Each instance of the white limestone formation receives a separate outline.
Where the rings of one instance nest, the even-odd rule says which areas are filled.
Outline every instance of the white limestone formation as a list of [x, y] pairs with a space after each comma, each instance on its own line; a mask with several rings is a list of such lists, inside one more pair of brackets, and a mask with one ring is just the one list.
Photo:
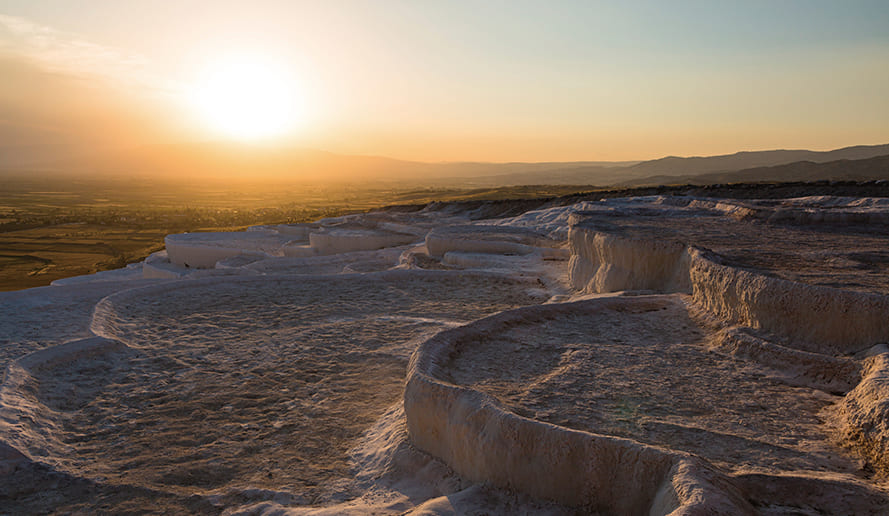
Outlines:
[[197, 268], [213, 268], [218, 261], [248, 252], [258, 252], [265, 253], [271, 256], [281, 255], [280, 247], [287, 242], [276, 232], [266, 231], [244, 232], [192, 233], [169, 235], [165, 238], [166, 249], [170, 262], [180, 267]]
[[416, 235], [409, 233], [398, 233], [375, 229], [347, 229], [333, 228], [320, 231], [314, 231], [309, 234], [309, 245], [320, 255], [329, 255], [360, 251], [373, 250], [400, 246], [412, 243], [418, 240]]
[[709, 253], [694, 249], [688, 252], [691, 256], [689, 270], [695, 301], [707, 310], [732, 322], [778, 334], [791, 340], [795, 347], [808, 351], [835, 354], [852, 354], [881, 342], [889, 341], [889, 296], [864, 293], [797, 283], [721, 264]]
[[143, 261], [142, 272], [143, 278], [148, 279], [176, 279], [188, 274], [189, 270], [184, 266], [178, 266], [173, 264], [170, 260], [166, 249], [152, 254]]
[[833, 414], [840, 435], [843, 440], [858, 451], [884, 473], [889, 472], [889, 352], [884, 345], [879, 352], [866, 360], [862, 373], [862, 381], [850, 392], [845, 396]]
[[589, 230], [574, 225], [569, 233], [569, 242], [571, 247], [570, 280], [572, 288], [589, 293], [600, 293], [627, 290], [649, 290], [661, 292], [686, 292], [690, 289], [687, 248], [684, 244], [670, 240], [659, 240], [635, 238]]
[[598, 293], [626, 290], [650, 290], [660, 292], [691, 292], [699, 305], [713, 314], [738, 324], [775, 333], [792, 340], [799, 349], [825, 353], [854, 353], [877, 343], [889, 341], [889, 296], [802, 284], [723, 264], [717, 255], [679, 242], [611, 233], [578, 224], [572, 227], [569, 237], [571, 247], [570, 280], [572, 287], [585, 292]]
[[538, 248], [552, 248], [561, 246], [560, 242], [553, 240], [538, 232], [523, 227], [483, 225], [446, 226], [434, 229], [426, 235], [426, 245], [429, 256], [440, 257], [451, 251], [480, 253], [526, 255], [532, 253]]
[[[715, 348], [758, 362], [785, 381], [845, 394], [837, 418], [840, 438], [885, 472], [889, 437], [889, 391], [884, 385], [889, 369], [882, 354], [868, 360], [860, 374], [861, 364], [846, 357], [889, 341], [889, 296], [806, 284], [727, 264], [715, 253], [687, 245], [646, 236], [628, 236], [619, 228], [598, 229], [595, 223], [584, 222], [588, 217], [577, 215], [569, 235], [572, 254], [569, 274], [572, 287], [585, 292], [611, 292], [625, 290], [651, 290], [661, 292], [691, 292], [696, 306], [726, 323], [764, 332], [784, 342], [780, 344], [750, 335], [742, 329], [724, 333], [716, 341]], [[785, 203], [791, 207], [782, 209], [763, 208], [756, 212], [735, 207], [733, 203], [716, 203], [711, 206], [695, 201], [690, 206], [711, 208], [733, 217], [766, 219], [773, 222], [793, 220], [797, 224], [856, 222], [880, 223], [885, 203], [861, 203], [868, 208], [864, 212], [848, 211], [855, 202], [808, 198]], [[810, 204], [839, 206], [833, 215], [812, 217], [796, 206]]]
[[574, 430], [518, 416], [503, 407], [496, 399], [482, 392], [452, 384], [445, 364], [464, 347], [529, 319], [551, 317], [573, 310], [572, 303], [519, 309], [441, 333], [423, 343], [413, 355], [408, 371], [404, 400], [409, 435], [416, 446], [440, 458], [465, 477], [599, 512], [618, 514], [754, 514], [753, 509], [724, 477], [693, 456], [644, 445], [634, 441]]
[[64, 278], [52, 281], [51, 285], [58, 286], [73, 285], [103, 281], [125, 281], [135, 279], [140, 279], [144, 276], [143, 269], [143, 262], [128, 264], [125, 268], [98, 272], [93, 274]]
[[786, 346], [754, 335], [750, 328], [730, 327], [719, 332], [711, 341], [711, 349], [755, 362], [785, 383], [803, 386], [841, 395], [850, 392], [861, 380], [861, 364], [854, 359], [804, 351]]
[[[118, 341], [95, 336], [90, 338], [75, 340], [35, 351], [14, 361], [7, 366], [3, 382], [0, 386], [0, 442], [3, 446], [11, 446], [30, 460], [32, 456], [38, 456], [55, 467], [65, 467], [81, 459], [71, 454], [71, 447], [65, 441], [64, 413], [78, 409], [91, 392], [85, 385], [59, 385], [58, 379], [65, 376], [65, 372], [84, 367], [94, 368], [105, 366], [117, 356], [124, 356], [130, 353], [129, 347]], [[101, 389], [100, 385], [89, 387]]]
[[[127, 269], [56, 281], [52, 287], [0, 294], [0, 363], [6, 370], [0, 396], [0, 494], [45, 490], [51, 495], [23, 499], [10, 512], [76, 511], [108, 496], [158, 501], [170, 512], [317, 514], [498, 512], [638, 514], [749, 514], [880, 513], [889, 499], [884, 485], [867, 473], [889, 474], [889, 309], [881, 244], [889, 206], [885, 199], [820, 197], [743, 200], [655, 196], [596, 201], [542, 209], [503, 219], [471, 221], [496, 207], [431, 206], [416, 212], [355, 214], [310, 223], [260, 226], [241, 232], [169, 235], [166, 249]], [[660, 418], [630, 418], [635, 426], [623, 434], [593, 417], [584, 429], [564, 423], [609, 392], [644, 383], [647, 393], [664, 391]], [[725, 429], [699, 422], [697, 409], [670, 405], [683, 387], [715, 404], [743, 385], [749, 395], [725, 411]], [[153, 436], [139, 430], [148, 423], [184, 451], [166, 463], [162, 452], [133, 458], [136, 447], [151, 448]], [[452, 364], [488, 345], [489, 362], [472, 365], [489, 376], [470, 387]], [[519, 384], [531, 409], [521, 410], [491, 387], [499, 381]], [[590, 388], [589, 375], [596, 365], [620, 368], [623, 374]], [[641, 363], [653, 356], [676, 360], [639, 382]], [[557, 351], [544, 349], [546, 328], [571, 327]], [[734, 457], [750, 452], [783, 458], [780, 467]], [[545, 408], [549, 394], [581, 396], [574, 405]], [[517, 359], [506, 352], [512, 344], [533, 350]], [[530, 367], [543, 371], [528, 382], [520, 373]], [[204, 437], [189, 418], [196, 414], [207, 429]], [[84, 454], [107, 455], [108, 464], [97, 464]], [[858, 252], [856, 238], [868, 239], [866, 252]], [[839, 249], [818, 247], [844, 237]], [[314, 474], [304, 483], [294, 470]], [[546, 390], [559, 377], [564, 388]], [[108, 502], [121, 511], [130, 502]], [[336, 454], [324, 455], [335, 440]]]

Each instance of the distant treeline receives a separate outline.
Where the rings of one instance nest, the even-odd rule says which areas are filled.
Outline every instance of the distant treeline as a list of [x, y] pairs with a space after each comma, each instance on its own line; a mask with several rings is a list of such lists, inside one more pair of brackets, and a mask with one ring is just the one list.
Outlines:
[[168, 208], [153, 209], [117, 207], [111, 208], [77, 207], [42, 209], [38, 208], [26, 209], [11, 209], [0, 211], [0, 232], [6, 232], [62, 224], [87, 224], [139, 229], [154, 228], [165, 228], [172, 232], [214, 227], [234, 227], [264, 224], [305, 222], [325, 217], [337, 216], [349, 211], [347, 207], [334, 206], [329, 208], [261, 208], [247, 209], [184, 207], [180, 209]]

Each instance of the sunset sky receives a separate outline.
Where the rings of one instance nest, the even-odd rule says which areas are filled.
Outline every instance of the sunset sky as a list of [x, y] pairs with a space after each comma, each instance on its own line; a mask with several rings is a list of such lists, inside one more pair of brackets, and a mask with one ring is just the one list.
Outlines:
[[0, 152], [45, 155], [161, 143], [230, 139], [426, 161], [541, 161], [649, 159], [669, 155], [704, 155], [777, 148], [826, 149], [889, 141], [889, 1], [870, 1], [560, 1], [273, 1], [1, 0], [0, 11]]

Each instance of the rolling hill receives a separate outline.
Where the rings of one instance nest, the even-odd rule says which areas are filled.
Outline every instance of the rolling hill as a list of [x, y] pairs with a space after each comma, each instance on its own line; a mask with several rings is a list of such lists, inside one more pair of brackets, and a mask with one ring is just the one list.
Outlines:
[[[810, 165], [849, 160], [861, 160], [889, 154], [889, 145], [857, 146], [828, 151], [788, 150], [757, 151], [706, 157], [671, 157], [639, 162], [595, 162], [488, 163], [466, 162], [426, 163], [375, 156], [346, 155], [310, 149], [280, 148], [212, 142], [147, 146], [120, 152], [83, 156], [29, 165], [30, 170], [76, 175], [167, 178], [196, 181], [247, 181], [270, 180], [289, 182], [336, 183], [390, 182], [402, 186], [456, 186], [571, 185], [621, 186], [735, 181], [733, 174], [743, 170], [750, 181], [773, 180], [767, 174], [782, 174], [793, 180], [813, 175], [845, 174], [842, 164], [819, 168], [817, 173], [809, 171]], [[796, 163], [809, 163], [771, 171], [766, 169]], [[862, 165], [858, 173], [870, 177], [866, 168], [880, 165]], [[4, 168], [21, 170], [22, 166], [11, 167], [8, 163]]]

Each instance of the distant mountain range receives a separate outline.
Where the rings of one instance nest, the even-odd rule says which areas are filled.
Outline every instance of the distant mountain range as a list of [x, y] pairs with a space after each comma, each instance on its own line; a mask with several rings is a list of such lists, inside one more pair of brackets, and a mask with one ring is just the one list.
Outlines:
[[[886, 168], [887, 159], [872, 159], [889, 155], [889, 145], [857, 146], [822, 152], [805, 150], [779, 150], [748, 152], [706, 157], [671, 157], [639, 162], [455, 163], [423, 163], [381, 157], [341, 155], [317, 150], [287, 149], [224, 143], [201, 143], [147, 146], [130, 151], [67, 159], [49, 163], [33, 164], [27, 168], [62, 173], [140, 177], [149, 176], [198, 180], [265, 179], [314, 182], [321, 181], [361, 182], [366, 181], [395, 182], [402, 185], [466, 186], [493, 186], [547, 184], [559, 185], [628, 186], [689, 183], [698, 184], [750, 181], [796, 181], [800, 180], [889, 178]], [[23, 169], [22, 165], [12, 166], [0, 157], [0, 168]]]
[[820, 163], [809, 161], [799, 161], [781, 165], [751, 168], [735, 171], [690, 175], [671, 176], [667, 175], [652, 176], [637, 180], [625, 182], [618, 186], [647, 186], [673, 184], [691, 184], [698, 185], [730, 183], [780, 182], [831, 180], [850, 180], [854, 181], [875, 180], [889, 180], [889, 155], [863, 159], [844, 159]]
[[[812, 164], [846, 160], [858, 160], [889, 155], [889, 144], [881, 145], [848, 147], [831, 151], [781, 150], [749, 152], [739, 152], [734, 154], [705, 157], [668, 157], [621, 166], [564, 164], [542, 172], [521, 172], [475, 179], [487, 181], [498, 181], [504, 184], [568, 184], [610, 186], [640, 186], [660, 184], [677, 184], [681, 183], [702, 184], [706, 182], [733, 182], [727, 174], [749, 169], [778, 166], [801, 162]], [[750, 173], [748, 181], [765, 181], [769, 178], [752, 179], [756, 174]], [[802, 166], [797, 168], [796, 176], [805, 176]], [[805, 180], [798, 177], [790, 180]], [[774, 170], [775, 175], [782, 170]]]
[[548, 171], [568, 166], [594, 167], [635, 165], [639, 162], [516, 163], [451, 162], [447, 163], [425, 163], [374, 156], [343, 155], [319, 150], [256, 146], [247, 144], [210, 142], [202, 143], [150, 145], [124, 151], [21, 164], [18, 160], [5, 160], [0, 147], [0, 170], [21, 170], [26, 169], [56, 173], [126, 176], [150, 176], [201, 179], [270, 179], [300, 181], [392, 181], [425, 184], [459, 183], [474, 177], [500, 176], [506, 174], [538, 174], [543, 178]]

